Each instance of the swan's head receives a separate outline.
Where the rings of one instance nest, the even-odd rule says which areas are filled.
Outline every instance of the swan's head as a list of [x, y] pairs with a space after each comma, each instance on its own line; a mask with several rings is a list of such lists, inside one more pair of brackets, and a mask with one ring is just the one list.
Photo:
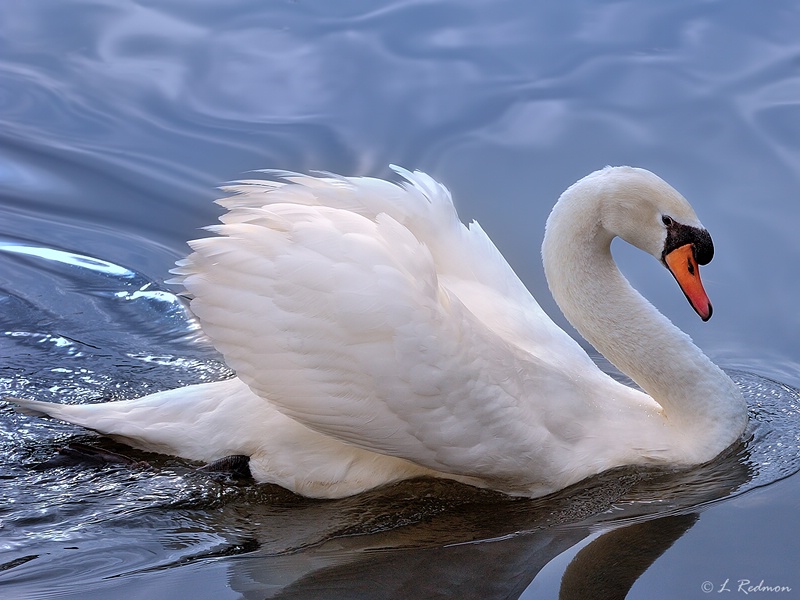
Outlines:
[[700, 279], [699, 266], [709, 263], [713, 257], [714, 250], [711, 236], [702, 225], [688, 201], [670, 185], [653, 173], [643, 169], [628, 167], [615, 167], [602, 170], [596, 174], [606, 179], [603, 186], [606, 192], [602, 196], [601, 217], [604, 227], [608, 232], [649, 253], [668, 268], [698, 315], [705, 321], [712, 316], [712, 307]]
[[558, 218], [559, 204], [565, 209], [571, 205], [572, 218], [596, 220], [594, 224], [584, 223], [591, 230], [599, 225], [600, 230], [595, 229], [595, 236], [606, 245], [617, 236], [653, 256], [669, 269], [694, 309], [704, 321], [711, 317], [712, 307], [703, 287], [699, 274], [699, 265], [707, 264], [713, 257], [713, 244], [709, 234], [700, 222], [691, 206], [681, 194], [659, 177], [644, 169], [629, 167], [606, 167], [580, 180], [566, 191], [551, 216]]

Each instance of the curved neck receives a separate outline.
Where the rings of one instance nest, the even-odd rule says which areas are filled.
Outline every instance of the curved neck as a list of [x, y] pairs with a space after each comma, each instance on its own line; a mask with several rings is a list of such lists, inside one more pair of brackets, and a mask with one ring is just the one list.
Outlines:
[[564, 314], [577, 331], [613, 364], [632, 379], [662, 407], [665, 419], [687, 453], [710, 459], [736, 440], [743, 430], [746, 420], [746, 407], [738, 389], [726, 374], [707, 358], [688, 336], [676, 327], [635, 290], [620, 272], [612, 258], [610, 246], [614, 236], [602, 226], [602, 201], [596, 196], [588, 196], [570, 188], [557, 203], [548, 220], [542, 251], [546, 277], [553, 296]]

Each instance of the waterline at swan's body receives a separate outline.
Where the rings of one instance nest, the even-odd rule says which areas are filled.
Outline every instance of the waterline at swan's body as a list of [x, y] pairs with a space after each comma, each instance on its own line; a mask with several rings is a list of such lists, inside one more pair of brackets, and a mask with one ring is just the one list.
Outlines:
[[548, 318], [476, 222], [466, 227], [459, 221], [447, 190], [426, 175], [398, 170], [408, 180], [403, 186], [371, 178], [312, 177], [283, 174], [279, 181], [257, 180], [230, 186], [221, 225], [210, 228], [218, 236], [190, 242], [194, 251], [175, 271], [205, 332], [237, 374], [235, 379], [163, 392], [135, 400], [87, 406], [66, 406], [15, 399], [25, 408], [93, 428], [137, 447], [209, 462], [228, 455], [248, 455], [253, 476], [313, 497], [339, 497], [419, 474], [447, 477], [513, 494], [542, 495], [609, 468], [630, 464], [689, 465], [708, 461], [740, 437], [746, 422], [746, 407], [737, 387], [689, 339], [630, 287], [610, 257], [610, 240], [619, 235], [667, 265], [702, 318], [712, 314], [696, 270], [711, 259], [712, 242], [687, 202], [670, 186], [648, 171], [622, 167], [603, 169], [583, 179], [564, 192], [548, 220], [542, 254], [551, 291], [567, 317], [583, 336], [648, 393], [628, 388], [601, 372], [579, 345]]

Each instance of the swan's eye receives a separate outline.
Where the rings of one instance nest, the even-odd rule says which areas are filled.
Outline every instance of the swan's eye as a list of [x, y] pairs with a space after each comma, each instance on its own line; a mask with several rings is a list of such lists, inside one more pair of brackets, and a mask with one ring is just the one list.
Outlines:
[[672, 218], [668, 216], [664, 215], [663, 217], [662, 215], [662, 221], [665, 226], [670, 227], [674, 224], [674, 222]]

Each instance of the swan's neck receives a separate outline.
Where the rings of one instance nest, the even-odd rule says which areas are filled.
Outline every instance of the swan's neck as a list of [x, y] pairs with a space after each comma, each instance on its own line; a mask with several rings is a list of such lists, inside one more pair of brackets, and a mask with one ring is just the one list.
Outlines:
[[746, 420], [746, 406], [738, 389], [731, 379], [695, 346], [689, 337], [675, 326], [636, 291], [618, 269], [612, 257], [610, 246], [614, 236], [603, 228], [600, 201], [585, 197], [577, 197], [568, 190], [553, 210], [548, 221], [542, 252], [546, 276], [553, 296], [566, 317], [579, 333], [620, 370], [629, 376], [662, 407], [670, 445], [693, 462], [709, 460], [735, 441], [742, 433]]

